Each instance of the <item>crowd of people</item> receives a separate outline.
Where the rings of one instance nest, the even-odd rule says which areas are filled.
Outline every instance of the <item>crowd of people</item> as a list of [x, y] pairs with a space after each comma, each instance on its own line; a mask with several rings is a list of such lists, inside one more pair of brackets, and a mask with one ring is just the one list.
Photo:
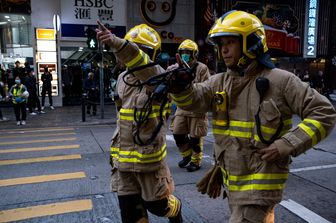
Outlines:
[[331, 101], [330, 95], [332, 92], [332, 90], [326, 83], [324, 72], [321, 70], [319, 70], [315, 73], [310, 73], [309, 70], [304, 70], [304, 72], [299, 71], [301, 70], [297, 70], [294, 72], [296, 76], [298, 76], [301, 80], [302, 81], [308, 84], [313, 88], [315, 89], [321, 94], [325, 96]]
[[[1, 92], [0, 102], [11, 102], [13, 106], [17, 126], [26, 125], [27, 111], [33, 116], [39, 114], [45, 114], [44, 107], [46, 94], [48, 94], [49, 100], [50, 109], [54, 109], [52, 102], [52, 94], [51, 90], [52, 86], [51, 82], [52, 80], [52, 75], [47, 66], [44, 68], [44, 72], [41, 77], [42, 83], [42, 107], [41, 105], [37, 90], [37, 79], [34, 71], [30, 66], [28, 62], [24, 62], [24, 67], [21, 67], [19, 61], [15, 61], [15, 67], [11, 70], [7, 70], [1, 69], [0, 84], [0, 94]], [[0, 121], [7, 121], [9, 118], [4, 117], [0, 108]]]

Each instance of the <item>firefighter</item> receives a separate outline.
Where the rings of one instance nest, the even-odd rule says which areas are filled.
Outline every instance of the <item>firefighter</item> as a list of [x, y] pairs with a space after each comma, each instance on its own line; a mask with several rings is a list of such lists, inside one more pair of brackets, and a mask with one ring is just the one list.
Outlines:
[[[174, 138], [177, 146], [183, 158], [177, 165], [182, 168], [185, 167], [190, 172], [200, 169], [202, 157], [203, 137], [207, 135], [208, 127], [208, 121], [206, 113], [202, 113], [186, 111], [178, 107], [175, 113], [172, 125], [173, 133]], [[202, 82], [206, 80], [210, 77], [210, 74], [207, 66], [201, 62], [197, 61], [198, 52], [198, 47], [196, 43], [190, 39], [186, 39], [180, 44], [178, 48], [178, 52], [181, 58], [187, 63], [190, 68], [196, 67], [195, 78], [192, 83], [198, 83]]]
[[[164, 71], [158, 64], [150, 67], [153, 72], [142, 72], [145, 70], [139, 70], [130, 74], [124, 73], [120, 74], [117, 81], [115, 100], [118, 108], [118, 114], [117, 127], [112, 137], [111, 149], [112, 179], [111, 185], [113, 190], [117, 192], [121, 214], [122, 222], [148, 222], [147, 211], [158, 216], [168, 217], [170, 222], [182, 222], [181, 209], [181, 201], [172, 194], [174, 190], [174, 183], [169, 169], [166, 163], [166, 119], [161, 117], [167, 112], [168, 107], [166, 106], [163, 114], [160, 114], [160, 103], [157, 99], [149, 102], [149, 98], [154, 88], [148, 86], [134, 87], [146, 80], [155, 73], [163, 73]], [[134, 27], [128, 31], [124, 39], [118, 38], [98, 21], [97, 38], [101, 43], [109, 46], [116, 56], [119, 61], [126, 65], [128, 71], [129, 70], [152, 62], [160, 49], [161, 45], [161, 39], [157, 32], [149, 26], [142, 24]], [[144, 122], [139, 121], [141, 115], [139, 115], [144, 109], [146, 105], [150, 106], [148, 117]], [[153, 130], [162, 121], [164, 122], [162, 128], [157, 128], [158, 132], [153, 135]], [[152, 141], [147, 139], [151, 136], [155, 136]]]
[[[327, 99], [298, 78], [292, 73], [275, 68], [269, 56], [263, 24], [256, 16], [242, 11], [230, 11], [219, 18], [208, 33], [208, 40], [217, 47], [228, 71], [212, 76], [205, 82], [192, 86], [172, 95], [174, 102], [183, 109], [195, 112], [203, 112], [212, 111], [213, 133], [215, 139], [214, 150], [217, 167], [214, 167], [198, 185], [198, 189], [203, 193], [207, 193], [210, 197], [215, 198], [221, 194], [220, 185], [224, 183], [231, 213], [230, 223], [247, 222], [274, 222], [274, 208], [281, 200], [284, 187], [288, 176], [291, 157], [295, 157], [303, 153], [323, 139], [328, 135], [334, 126], [336, 116], [334, 108]], [[301, 118], [301, 122], [296, 126], [292, 128], [292, 117], [294, 113]]]

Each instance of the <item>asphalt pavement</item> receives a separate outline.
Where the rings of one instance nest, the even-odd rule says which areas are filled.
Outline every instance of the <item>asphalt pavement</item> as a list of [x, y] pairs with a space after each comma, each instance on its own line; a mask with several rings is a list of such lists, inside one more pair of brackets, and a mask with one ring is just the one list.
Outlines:
[[[86, 116], [86, 123], [81, 120], [81, 106], [63, 107], [56, 107], [54, 111], [46, 108], [46, 114], [33, 116], [28, 115], [26, 126], [17, 126], [12, 108], [3, 108], [4, 116], [11, 120], [0, 123], [0, 222], [76, 222], [80, 223], [85, 222], [121, 222], [116, 194], [111, 192], [110, 185], [109, 144], [115, 125], [116, 116], [114, 105], [104, 107], [104, 119], [100, 119], [99, 106], [97, 116]], [[303, 155], [293, 159], [291, 166], [291, 172], [286, 187], [282, 203], [276, 207], [276, 222], [295, 223], [308, 222], [321, 223], [336, 222], [336, 129], [328, 138]], [[213, 137], [209, 128], [209, 134], [205, 139], [202, 169], [191, 174], [177, 166], [180, 157], [170, 132], [167, 136], [168, 155], [167, 162], [173, 175], [175, 183], [175, 195], [183, 201], [183, 215], [185, 222], [228, 222], [229, 212], [227, 201], [220, 198], [214, 200], [197, 192], [195, 184], [203, 176], [213, 163], [212, 154]], [[150, 215], [150, 222], [169, 222], [165, 219]], [[295, 117], [294, 122], [300, 121]]]

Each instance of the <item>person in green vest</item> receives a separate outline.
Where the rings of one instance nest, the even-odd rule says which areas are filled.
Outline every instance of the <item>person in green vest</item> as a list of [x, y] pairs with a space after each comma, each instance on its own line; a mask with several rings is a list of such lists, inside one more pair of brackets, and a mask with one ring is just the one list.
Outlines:
[[29, 94], [27, 90], [26, 86], [21, 83], [21, 80], [19, 76], [18, 75], [15, 79], [15, 85], [12, 86], [9, 92], [9, 95], [12, 100], [13, 105], [17, 123], [18, 127], [20, 125], [25, 125], [26, 123], [26, 104]]

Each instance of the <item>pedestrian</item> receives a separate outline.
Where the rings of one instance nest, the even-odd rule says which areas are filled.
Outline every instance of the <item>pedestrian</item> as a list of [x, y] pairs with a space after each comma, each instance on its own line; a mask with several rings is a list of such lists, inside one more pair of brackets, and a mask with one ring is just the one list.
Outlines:
[[[26, 79], [26, 77], [28, 77], [32, 69], [29, 64], [30, 63], [26, 62], [24, 64], [23, 73], [23, 77], [20, 79]], [[24, 81], [23, 83], [25, 85], [26, 85]]]
[[[112, 166], [112, 189], [117, 192], [121, 214], [122, 222], [148, 222], [147, 211], [158, 216], [169, 218], [169, 222], [182, 222], [181, 209], [181, 201], [172, 194], [174, 189], [174, 183], [167, 164], [166, 159], [167, 150], [166, 145], [166, 120], [165, 115], [168, 108], [166, 105], [167, 98], [165, 97], [158, 99], [153, 98], [153, 86], [141, 85], [141, 83], [154, 74], [152, 72], [144, 74], [144, 76], [137, 74], [143, 74], [141, 70], [132, 72], [132, 68], [151, 63], [155, 58], [161, 46], [161, 40], [159, 34], [152, 28], [144, 24], [139, 25], [134, 27], [128, 31], [124, 39], [119, 38], [114, 35], [104, 26], [99, 22], [99, 30], [97, 30], [97, 37], [101, 43], [109, 46], [117, 58], [122, 63], [126, 65], [128, 71], [120, 74], [117, 83], [117, 98], [116, 102], [119, 111], [116, 130], [112, 138], [111, 148]], [[157, 73], [164, 72], [163, 68], [158, 65], [152, 64], [151, 69]]]
[[312, 88], [313, 86], [311, 81], [311, 77], [308, 70], [305, 70], [303, 77], [301, 80], [304, 82], [305, 82], [311, 86]]
[[44, 110], [45, 100], [46, 93], [48, 93], [50, 108], [51, 109], [53, 110], [54, 109], [53, 105], [52, 96], [52, 83], [51, 83], [53, 79], [52, 75], [48, 69], [48, 67], [45, 67], [44, 70], [44, 72], [41, 77], [42, 83], [43, 81], [42, 88], [42, 110]]
[[16, 118], [17, 123], [18, 127], [20, 125], [26, 125], [26, 102], [29, 95], [29, 94], [25, 85], [22, 84], [19, 76], [18, 75], [15, 79], [15, 85], [13, 85], [9, 91], [9, 95], [12, 100], [14, 110]]
[[321, 94], [323, 95], [324, 91], [323, 92], [324, 88], [324, 80], [323, 71], [319, 70], [317, 74], [313, 76], [312, 80], [314, 88]]
[[[214, 198], [220, 195], [221, 182], [224, 183], [231, 212], [230, 223], [251, 222], [274, 222], [274, 207], [281, 201], [289, 171], [289, 165], [292, 156], [295, 157], [303, 153], [327, 136], [335, 125], [336, 114], [334, 108], [327, 99], [311, 89], [309, 85], [300, 81], [294, 74], [281, 69], [275, 68], [267, 51], [266, 36], [263, 25], [256, 16], [242, 11], [230, 11], [219, 18], [212, 27], [208, 35], [208, 40], [217, 47], [228, 71], [210, 77], [208, 81], [192, 86], [172, 95], [176, 105], [186, 110], [197, 112], [212, 111], [214, 143], [214, 151], [217, 166], [198, 184], [198, 189]], [[292, 128], [292, 117], [296, 113], [302, 120], [296, 127]]]
[[7, 69], [6, 72], [6, 76], [8, 88], [8, 91], [15, 83], [15, 79], [13, 73], [11, 69]]
[[[172, 125], [173, 132], [173, 136], [176, 144], [182, 157], [182, 160], [178, 162], [178, 166], [182, 168], [186, 167], [187, 171], [192, 172], [200, 169], [201, 165], [202, 158], [203, 144], [203, 137], [207, 135], [208, 127], [208, 117], [206, 113], [202, 113], [196, 112], [186, 111], [178, 107], [177, 108]], [[180, 44], [178, 48], [178, 52], [181, 57], [191, 68], [196, 67], [195, 78], [192, 83], [199, 83], [203, 82], [209, 78], [210, 76], [209, 70], [207, 66], [201, 62], [197, 61], [198, 53], [198, 47], [196, 43], [190, 39], [186, 39]]]
[[25, 76], [24, 72], [24, 68], [21, 67], [20, 65], [21, 65], [20, 61], [16, 61], [15, 63], [15, 67], [13, 69], [13, 74], [14, 80], [18, 75], [21, 81], [23, 81], [22, 84], [25, 84], [23, 83], [25, 78], [24, 74]]
[[28, 75], [26, 78], [25, 85], [29, 93], [29, 95], [27, 105], [30, 115], [34, 115], [38, 114], [34, 112], [33, 109], [36, 108], [39, 114], [43, 114], [46, 113], [42, 110], [39, 98], [37, 94], [37, 87], [36, 78], [33, 70], [31, 68]]
[[[6, 100], [6, 96], [4, 87], [5, 87], [3, 82], [0, 79], [0, 104], [1, 102]], [[0, 105], [0, 121], [5, 121], [9, 120], [5, 117], [3, 115], [1, 108], [1, 103]]]
[[96, 114], [96, 104], [98, 96], [98, 85], [95, 79], [94, 80], [94, 75], [93, 71], [88, 73], [88, 77], [85, 81], [84, 85], [84, 89], [87, 95], [88, 100], [87, 103], [87, 114], [91, 114], [91, 106], [92, 108], [92, 115], [95, 116]]
[[62, 84], [64, 95], [64, 103], [65, 105], [69, 105], [70, 103], [71, 90], [72, 84], [72, 74], [69, 70], [67, 65], [63, 65], [65, 66], [62, 66]]

